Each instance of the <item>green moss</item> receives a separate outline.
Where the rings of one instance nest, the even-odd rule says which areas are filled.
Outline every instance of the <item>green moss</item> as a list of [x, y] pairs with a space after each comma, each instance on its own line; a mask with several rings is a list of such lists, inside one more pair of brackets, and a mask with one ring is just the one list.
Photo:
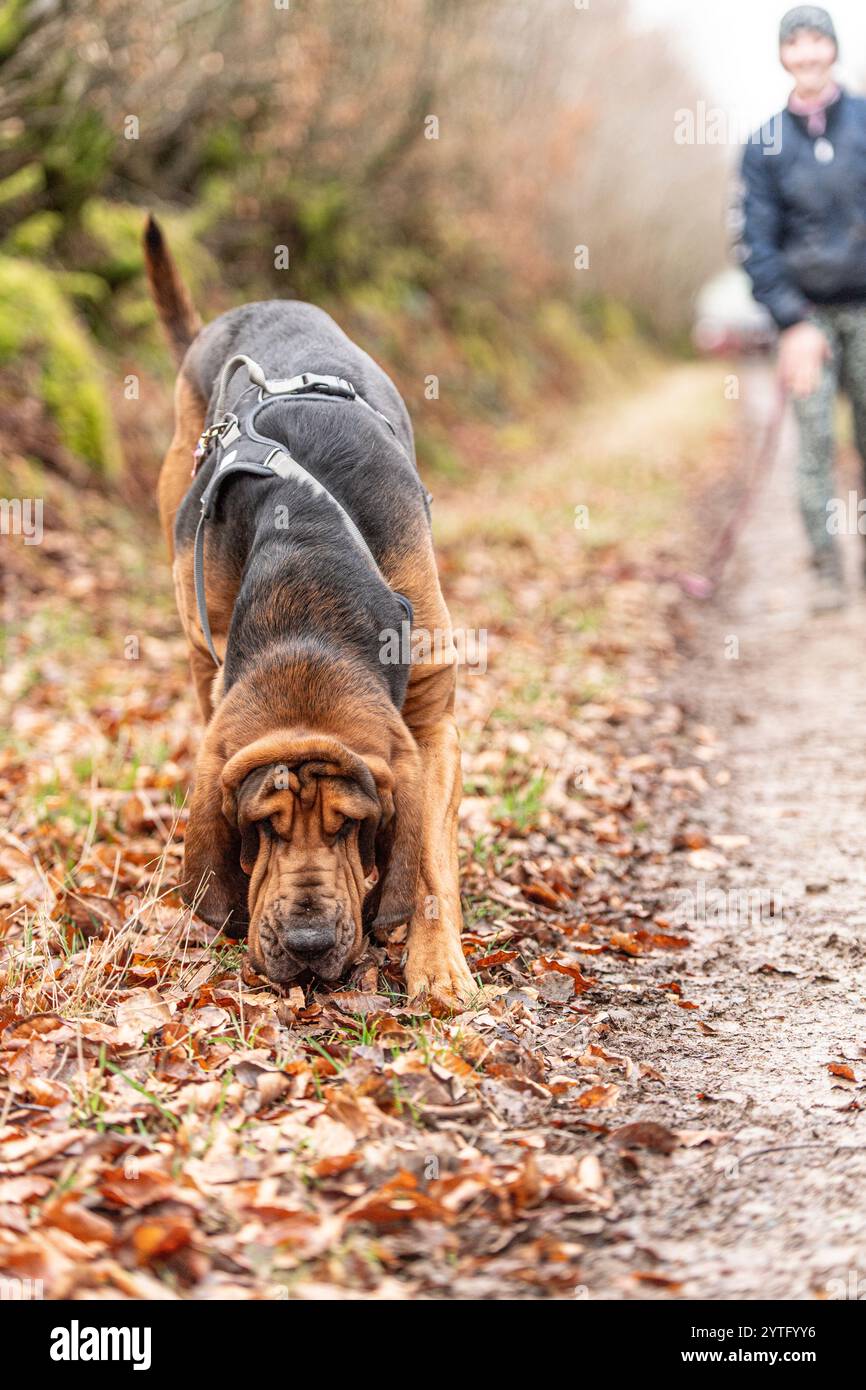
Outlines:
[[11, 175], [0, 182], [0, 205], [5, 205], [35, 192], [42, 187], [44, 180], [44, 173], [40, 165], [34, 162], [24, 166]]
[[607, 299], [604, 302], [604, 310], [602, 318], [602, 326], [605, 339], [608, 343], [631, 342], [636, 335], [636, 327], [634, 317], [626, 305], [619, 301]]
[[[92, 197], [83, 209], [82, 224], [94, 247], [87, 263], [79, 267], [97, 273], [114, 285], [139, 278], [143, 271], [142, 237], [147, 213], [141, 207]], [[172, 251], [194, 295], [205, 286], [210, 287], [218, 281], [218, 267], [199, 239], [199, 220], [190, 214], [165, 213], [160, 210], [158, 216]]]
[[71, 299], [88, 308], [99, 306], [106, 302], [110, 293], [109, 288], [101, 278], [93, 274], [81, 271], [58, 271], [56, 279], [61, 288]]
[[630, 342], [643, 333], [643, 326], [639, 324], [629, 308], [621, 302], [602, 295], [588, 295], [580, 300], [580, 317], [590, 334], [609, 345], [616, 345]]
[[13, 256], [44, 256], [53, 245], [62, 226], [62, 217], [57, 212], [43, 211], [32, 215], [15, 226], [3, 243], [3, 252]]
[[536, 327], [541, 340], [569, 362], [579, 367], [596, 366], [602, 355], [600, 347], [585, 330], [575, 309], [562, 300], [547, 300], [542, 303], [536, 316]]
[[348, 190], [334, 180], [317, 187], [308, 187], [303, 190], [303, 196], [298, 196], [297, 215], [298, 225], [310, 243], [329, 240], [337, 236], [346, 223], [348, 212]]
[[73, 225], [87, 201], [102, 184], [110, 166], [117, 138], [116, 133], [108, 128], [100, 113], [80, 105], [56, 126], [48, 144], [40, 151], [48, 185], [53, 189], [53, 206], [64, 214], [65, 218]]
[[36, 369], [38, 380], [33, 384], [55, 422], [63, 445], [98, 472], [111, 475], [119, 470], [121, 458], [101, 372], [91, 340], [75, 316], [53, 272], [34, 263], [0, 256], [0, 365], [14, 361]]
[[480, 377], [486, 376], [495, 380], [499, 369], [499, 356], [497, 347], [490, 338], [479, 333], [464, 332], [460, 335], [459, 342], [463, 355], [473, 373]]
[[233, 170], [243, 163], [248, 149], [248, 138], [243, 124], [236, 120], [230, 120], [209, 130], [204, 142], [202, 157], [203, 168], [209, 171]]
[[93, 249], [87, 253], [88, 264], [83, 267], [100, 275], [113, 286], [138, 276], [143, 266], [141, 240], [144, 217], [141, 209], [124, 204], [111, 203], [99, 198], [90, 198], [84, 207], [82, 213], [82, 225], [92, 242]]
[[3, 0], [0, 4], [0, 58], [4, 57], [13, 49], [26, 28], [27, 12], [30, 7], [28, 0]]
[[[76, 253], [76, 270], [103, 285], [105, 293], [96, 298], [82, 281], [83, 295], [75, 291], [74, 296], [85, 313], [95, 341], [109, 362], [134, 346], [139, 369], [170, 379], [170, 361], [144, 274], [142, 236], [147, 214], [142, 207], [93, 197], [82, 210], [83, 246]], [[195, 302], [203, 306], [223, 279], [217, 264], [201, 240], [201, 212], [165, 213], [161, 208], [157, 212], [170, 247]]]

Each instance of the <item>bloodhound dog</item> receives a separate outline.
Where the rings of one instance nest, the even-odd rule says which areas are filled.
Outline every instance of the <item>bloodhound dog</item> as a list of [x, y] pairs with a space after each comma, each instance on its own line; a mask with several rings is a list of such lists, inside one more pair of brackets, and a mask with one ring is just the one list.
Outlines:
[[[157, 222], [150, 218], [144, 235], [145, 261], [155, 303], [180, 367], [175, 392], [175, 431], [158, 479], [159, 510], [173, 564], [174, 587], [205, 730], [198, 757], [185, 837], [183, 895], [202, 918], [236, 936], [247, 935], [251, 964], [281, 985], [306, 970], [334, 982], [360, 954], [364, 927], [408, 923], [404, 971], [409, 999], [464, 1005], [477, 990], [462, 953], [456, 819], [461, 789], [459, 738], [454, 716], [456, 656], [432, 546], [428, 498], [416, 470], [411, 422], [399, 393], [384, 371], [319, 308], [299, 301], [261, 301], [226, 313], [202, 328]], [[210, 485], [219, 469], [228, 469], [200, 536]], [[407, 644], [408, 613], [416, 629], [440, 639]], [[256, 427], [225, 427], [253, 409]], [[245, 448], [257, 452], [258, 471], [242, 468]]]

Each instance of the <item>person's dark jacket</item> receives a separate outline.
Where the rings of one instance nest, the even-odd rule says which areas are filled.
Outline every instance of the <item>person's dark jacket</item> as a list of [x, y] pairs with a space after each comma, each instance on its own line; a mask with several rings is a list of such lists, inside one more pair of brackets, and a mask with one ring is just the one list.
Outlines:
[[[807, 318], [812, 305], [866, 301], [866, 101], [843, 92], [837, 102], [826, 109], [826, 133], [816, 138], [809, 134], [806, 119], [785, 110], [749, 139], [742, 159], [743, 219], [740, 258], [751, 279], [755, 298], [767, 307], [781, 330]], [[819, 156], [832, 146], [832, 159], [816, 157], [816, 143]]]

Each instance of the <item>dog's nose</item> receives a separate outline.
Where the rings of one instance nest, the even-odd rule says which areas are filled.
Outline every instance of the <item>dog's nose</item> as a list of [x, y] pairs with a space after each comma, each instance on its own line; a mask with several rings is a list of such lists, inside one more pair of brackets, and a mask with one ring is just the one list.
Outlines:
[[313, 922], [305, 921], [302, 923], [289, 925], [282, 935], [282, 945], [297, 959], [313, 958], [322, 955], [337, 944], [337, 932], [335, 924], [323, 921]]

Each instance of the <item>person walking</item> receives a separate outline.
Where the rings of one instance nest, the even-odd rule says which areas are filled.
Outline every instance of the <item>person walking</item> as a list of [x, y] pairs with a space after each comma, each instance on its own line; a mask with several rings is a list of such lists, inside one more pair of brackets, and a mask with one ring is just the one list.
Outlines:
[[786, 108], [750, 137], [742, 157], [742, 213], [740, 259], [751, 280], [754, 297], [769, 310], [779, 330], [778, 368], [781, 384], [792, 400], [799, 430], [798, 499], [816, 570], [815, 611], [837, 608], [845, 602], [843, 567], [836, 537], [841, 509], [833, 503], [835, 401], [840, 386], [851, 400], [856, 444], [866, 477], [866, 101], [843, 90], [832, 75], [839, 49], [833, 21], [825, 8], [800, 4], [783, 15], [779, 32], [780, 61], [795, 83]]

